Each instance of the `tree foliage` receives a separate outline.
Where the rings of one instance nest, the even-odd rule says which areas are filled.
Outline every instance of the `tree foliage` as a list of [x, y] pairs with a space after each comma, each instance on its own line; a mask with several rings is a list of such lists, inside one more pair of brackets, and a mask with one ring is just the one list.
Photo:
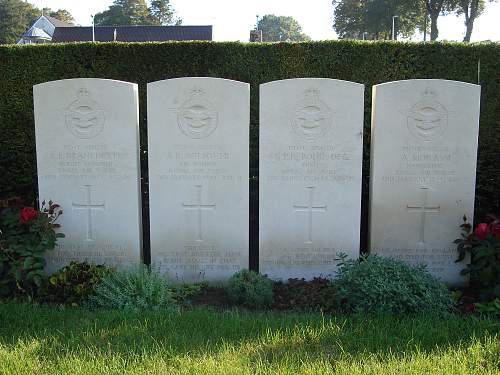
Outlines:
[[292, 17], [269, 15], [264, 15], [258, 22], [257, 26], [259, 30], [262, 30], [263, 38], [264, 43], [265, 42], [294, 41], [294, 42], [311, 40], [311, 38], [302, 32], [302, 28], [298, 22]]
[[333, 28], [341, 38], [362, 39], [366, 34], [368, 39], [391, 39], [393, 16], [397, 16], [396, 23], [396, 29], [399, 34], [409, 38], [414, 33], [417, 28], [422, 29], [424, 10], [420, 0], [406, 0], [402, 1], [394, 0], [334, 0], [333, 4], [335, 8], [334, 21]]
[[21, 0], [0, 0], [0, 44], [16, 43], [20, 39], [22, 34], [27, 30], [40, 15], [40, 11], [30, 4]]
[[44, 14], [48, 14], [48, 15], [61, 21], [70, 24], [75, 24], [75, 20], [71, 13], [65, 9], [59, 9], [56, 11], [49, 9], [48, 13], [44, 11]]
[[437, 40], [439, 35], [438, 22], [439, 16], [454, 12], [459, 16], [463, 15], [466, 29], [463, 41], [466, 42], [470, 41], [474, 22], [483, 12], [487, 1], [498, 1], [496, 0], [332, 0], [335, 10], [333, 28], [341, 38], [360, 39], [365, 35], [370, 39], [389, 39], [392, 31], [392, 17], [397, 15], [396, 24], [397, 33], [409, 38], [417, 29], [423, 32], [424, 24], [424, 17], [428, 16], [430, 20], [430, 41]]
[[96, 14], [95, 19], [95, 24], [101, 26], [143, 25], [169, 25], [174, 24], [178, 25], [182, 22], [179, 18], [175, 17], [175, 12], [168, 0], [152, 0], [149, 8], [145, 0], [114, 0], [113, 4], [104, 12]]
[[173, 25], [171, 24], [179, 25], [183, 22], [181, 19], [175, 16], [175, 12], [172, 6], [169, 2], [169, 0], [152, 0], [149, 10], [152, 21], [158, 25]]

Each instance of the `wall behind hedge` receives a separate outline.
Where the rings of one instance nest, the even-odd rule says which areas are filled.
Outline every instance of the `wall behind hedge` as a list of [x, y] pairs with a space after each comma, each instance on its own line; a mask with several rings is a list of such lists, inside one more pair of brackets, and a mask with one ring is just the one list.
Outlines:
[[[34, 131], [32, 85], [53, 80], [82, 77], [106, 78], [138, 83], [140, 90], [140, 109], [144, 206], [144, 223], [148, 223], [147, 175], [146, 84], [153, 81], [184, 76], [211, 76], [243, 81], [251, 84], [251, 211], [250, 216], [252, 265], [257, 264], [258, 230], [258, 86], [262, 83], [275, 80], [302, 77], [321, 77], [347, 80], [365, 84], [365, 125], [362, 244], [366, 243], [367, 207], [371, 105], [371, 85], [396, 80], [419, 78], [434, 78], [455, 80], [482, 84], [480, 131], [480, 144], [476, 196], [476, 216], [479, 220], [486, 212], [500, 211], [500, 43], [478, 44], [442, 43], [413, 44], [409, 43], [333, 41], [300, 43], [256, 44], [201, 42], [72, 44], [29, 46], [0, 46], [0, 197], [20, 196], [29, 201], [36, 197], [36, 161]], [[145, 231], [145, 245], [147, 254], [148, 227]]]

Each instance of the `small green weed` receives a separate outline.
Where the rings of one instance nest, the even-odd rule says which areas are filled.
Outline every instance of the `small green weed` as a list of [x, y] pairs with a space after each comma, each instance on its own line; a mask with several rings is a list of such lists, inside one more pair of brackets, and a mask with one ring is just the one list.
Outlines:
[[252, 271], [245, 269], [234, 274], [228, 281], [226, 288], [227, 293], [230, 299], [233, 303], [252, 308], [257, 308], [266, 307], [272, 304], [273, 300], [273, 284], [271, 280], [264, 276]]
[[151, 310], [155, 311], [162, 310], [177, 310], [177, 304], [173, 297], [173, 293], [166, 280], [156, 272], [149, 269], [145, 266], [141, 266], [128, 270], [121, 270], [107, 275], [102, 280], [95, 288], [93, 295], [89, 297], [89, 306], [96, 308], [115, 309], [133, 311], [138, 311]]

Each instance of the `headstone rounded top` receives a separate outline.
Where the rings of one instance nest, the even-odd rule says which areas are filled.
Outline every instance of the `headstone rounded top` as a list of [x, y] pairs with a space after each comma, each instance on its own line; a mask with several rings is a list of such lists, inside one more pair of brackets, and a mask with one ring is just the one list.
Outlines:
[[437, 144], [450, 135], [450, 126], [459, 112], [456, 108], [455, 102], [464, 100], [466, 92], [474, 96], [468, 96], [469, 100], [474, 97], [479, 97], [481, 86], [475, 84], [459, 81], [436, 79], [417, 79], [388, 82], [373, 86], [373, 101], [380, 102], [384, 101], [384, 105], [377, 106], [374, 110], [376, 116], [380, 110], [390, 105], [396, 105], [398, 113], [403, 116], [406, 127], [405, 132], [421, 145]]
[[312, 83], [327, 82], [334, 82], [338, 84], [355, 85], [362, 87], [365, 85], [360, 83], [344, 80], [335, 79], [329, 78], [323, 78], [315, 77], [311, 78], [305, 77], [303, 78], [297, 78], [278, 80], [267, 82], [260, 85], [261, 88], [267, 86], [275, 85], [280, 84], [293, 84], [302, 85], [308, 81]]
[[113, 83], [117, 85], [138, 86], [136, 83], [132, 83], [124, 81], [110, 79], [96, 78], [71, 78], [69, 79], [57, 80], [41, 83], [33, 86], [33, 88], [44, 88], [50, 86], [54, 86], [66, 84], [77, 83], [81, 84], [82, 83], [96, 84], [97, 83]]
[[475, 87], [481, 88], [479, 85], [472, 83], [460, 81], [441, 79], [409, 79], [407, 80], [403, 80], [384, 82], [373, 86], [375, 87], [379, 87], [395, 85], [405, 85], [426, 84], [424, 83], [432, 84], [436, 84], [459, 85]]
[[176, 78], [172, 78], [161, 80], [156, 81], [148, 83], [148, 86], [152, 87], [161, 85], [168, 82], [173, 82], [180, 81], [178, 82], [188, 81], [197, 82], [195, 81], [203, 82], [201, 81], [208, 82], [216, 82], [230, 84], [237, 86], [248, 87], [249, 89], [250, 84], [245, 82], [234, 80], [224, 78], [212, 77], [180, 77]]

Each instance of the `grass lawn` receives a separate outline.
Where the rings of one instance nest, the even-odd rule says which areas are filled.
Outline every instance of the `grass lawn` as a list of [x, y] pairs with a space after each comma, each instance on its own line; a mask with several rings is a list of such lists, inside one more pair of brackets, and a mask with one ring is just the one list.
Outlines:
[[231, 311], [222, 312], [200, 308], [186, 311], [180, 314], [148, 313], [126, 313], [115, 311], [92, 312], [75, 308], [60, 309], [9, 303], [0, 303], [0, 374], [212, 374], [447, 374], [500, 374], [500, 321], [458, 316], [446, 318], [427, 317], [351, 316], [333, 316], [317, 314], [282, 313], [258, 313]]

